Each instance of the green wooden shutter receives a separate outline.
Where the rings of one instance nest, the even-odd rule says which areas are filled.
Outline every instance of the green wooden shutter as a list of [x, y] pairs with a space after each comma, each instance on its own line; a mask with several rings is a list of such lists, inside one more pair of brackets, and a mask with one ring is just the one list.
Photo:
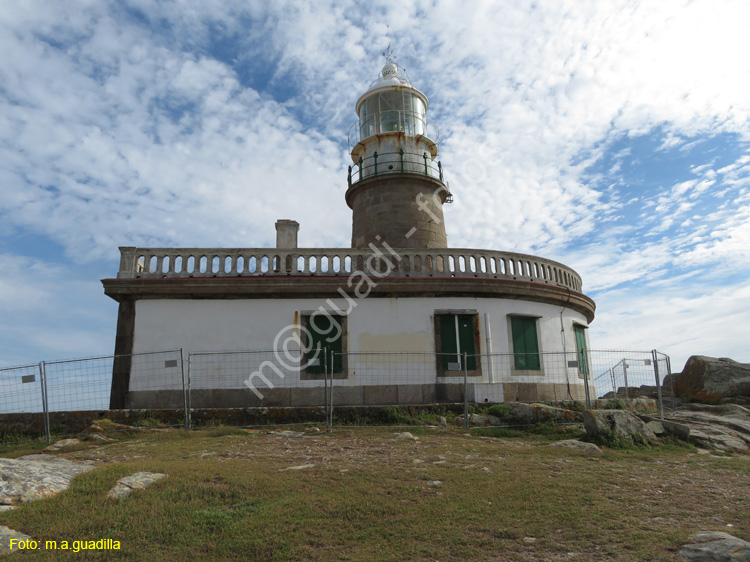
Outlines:
[[461, 361], [463, 364], [463, 357], [465, 352], [467, 355], [467, 370], [476, 370], [477, 366], [476, 350], [475, 345], [474, 321], [475, 317], [472, 315], [459, 315], [458, 318]]
[[440, 335], [440, 348], [438, 351], [442, 354], [441, 359], [443, 371], [448, 371], [449, 363], [459, 363], [457, 355], [458, 346], [456, 341], [455, 316], [450, 314], [438, 315]]
[[[312, 321], [310, 316], [306, 318], [305, 326], [311, 339], [310, 348], [307, 354], [307, 372], [311, 374], [325, 374], [326, 359], [330, 364], [332, 350], [335, 354], [332, 373], [343, 373], [343, 358], [341, 354], [343, 349], [343, 332], [340, 319], [332, 316], [318, 314]], [[310, 360], [317, 354], [319, 364], [315, 365], [309, 365]]]
[[576, 339], [576, 343], [578, 367], [578, 373], [588, 377], [589, 372], [588, 363], [588, 356], [586, 347], [585, 330], [582, 326], [574, 325], [574, 331]]
[[540, 363], [538, 341], [536, 327], [536, 319], [528, 317], [514, 317], [511, 317], [511, 325], [515, 368], [519, 370], [540, 370]]

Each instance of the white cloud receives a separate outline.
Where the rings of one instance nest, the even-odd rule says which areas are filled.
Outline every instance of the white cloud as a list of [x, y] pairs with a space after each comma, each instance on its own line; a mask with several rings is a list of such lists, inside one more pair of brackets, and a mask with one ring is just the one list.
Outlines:
[[[673, 1], [639, 4], [629, 2], [477, 3], [469, 9], [458, 3], [387, 0], [368, 5], [347, 2], [131, 1], [126, 4], [66, 1], [48, 4], [43, 11], [28, 2], [9, 3], [0, 15], [1, 81], [0, 105], [0, 217], [5, 237], [31, 232], [59, 243], [74, 264], [103, 259], [113, 268], [117, 245], [168, 246], [271, 246], [277, 217], [301, 221], [300, 241], [304, 246], [346, 246], [350, 233], [350, 212], [344, 203], [347, 127], [355, 120], [354, 103], [379, 70], [388, 22], [398, 59], [431, 101], [430, 115], [441, 128], [441, 156], [457, 202], [445, 212], [452, 246], [494, 248], [537, 253], [567, 262], [584, 275], [584, 286], [616, 296], [615, 287], [640, 282], [650, 286], [684, 274], [681, 268], [722, 264], [747, 271], [750, 155], [729, 165], [694, 162], [691, 178], [676, 178], [655, 192], [632, 188], [620, 177], [634, 160], [630, 147], [608, 153], [618, 141], [662, 129], [661, 155], [677, 147], [687, 154], [710, 136], [728, 132], [750, 141], [747, 124], [750, 113], [750, 42], [744, 29], [750, 10], [743, 2]], [[584, 182], [587, 167], [609, 153], [613, 163], [607, 175]], [[649, 210], [636, 219], [627, 206], [636, 203]], [[597, 322], [607, 325], [607, 306], [601, 304]], [[32, 283], [23, 290], [43, 290]]]

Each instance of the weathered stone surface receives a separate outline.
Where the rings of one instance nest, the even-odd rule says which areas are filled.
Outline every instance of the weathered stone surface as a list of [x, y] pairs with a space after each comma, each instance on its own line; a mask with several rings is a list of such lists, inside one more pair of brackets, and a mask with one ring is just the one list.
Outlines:
[[10, 539], [27, 540], [31, 538], [27, 535], [21, 533], [5, 526], [0, 525], [0, 554], [5, 554], [14, 553], [18, 551], [15, 547], [12, 552], [9, 547], [10, 543]]
[[131, 475], [121, 478], [113, 488], [108, 492], [107, 497], [116, 499], [120, 499], [126, 497], [136, 490], [144, 489], [157, 481], [167, 477], [168, 475], [163, 473], [143, 472], [138, 472]]
[[[469, 414], [469, 424], [477, 426], [495, 426], [502, 425], [502, 420], [495, 416], [487, 414]], [[460, 415], [453, 419], [456, 425], [463, 425], [464, 421], [464, 415]]]
[[72, 480], [76, 475], [90, 471], [94, 468], [92, 463], [76, 463], [63, 458], [41, 455], [29, 455], [15, 459], [0, 458], [0, 504], [7, 505], [13, 505], [54, 496], [68, 488]]
[[396, 439], [414, 440], [415, 442], [419, 438], [414, 436], [414, 435], [409, 432], [403, 432], [396, 435]]
[[684, 545], [680, 552], [680, 559], [686, 562], [750, 562], [750, 542], [748, 542], [723, 532], [702, 532], [690, 537], [694, 544]]
[[646, 422], [646, 427], [652, 431], [655, 435], [660, 436], [666, 433], [665, 429], [662, 423], [655, 420], [653, 421]]
[[716, 405], [696, 404], [686, 404], [672, 414], [673, 418], [690, 427], [688, 440], [700, 447], [731, 451], [746, 452], [750, 451], [750, 410], [741, 406], [733, 404]]
[[292, 438], [300, 438], [304, 437], [305, 433], [304, 431], [296, 431], [286, 430], [278, 432], [272, 431], [268, 433], [279, 437]]
[[588, 435], [595, 439], [606, 438], [611, 434], [618, 435], [622, 437], [630, 437], [637, 436], [651, 442], [655, 441], [656, 437], [653, 431], [647, 427], [645, 423], [634, 414], [628, 411], [620, 410], [589, 410], [583, 413], [584, 426]]
[[56, 442], [50, 445], [43, 450], [49, 452], [56, 451], [66, 446], [75, 445], [81, 443], [80, 439], [74, 438], [70, 438], [68, 439], [63, 439]]
[[309, 468], [312, 468], [316, 465], [312, 464], [303, 464], [305, 465], [300, 465], [288, 467], [286, 468], [280, 469], [280, 471], [299, 470], [301, 470]]
[[598, 454], [602, 454], [601, 449], [596, 445], [592, 443], [584, 442], [573, 439], [565, 440], [552, 443], [550, 446], [557, 447], [568, 448], [580, 451], [587, 453]]
[[690, 356], [682, 372], [669, 379], [676, 394], [690, 400], [698, 400], [711, 403], [720, 403], [722, 399], [735, 396], [750, 397], [750, 364], [743, 364], [728, 358], [715, 358], [703, 356]]
[[580, 412], [539, 404], [531, 404], [511, 402], [507, 402], [503, 404], [509, 408], [509, 417], [512, 421], [524, 424], [533, 424], [543, 422], [558, 422], [562, 423], [571, 422], [577, 422], [582, 420], [582, 416]]

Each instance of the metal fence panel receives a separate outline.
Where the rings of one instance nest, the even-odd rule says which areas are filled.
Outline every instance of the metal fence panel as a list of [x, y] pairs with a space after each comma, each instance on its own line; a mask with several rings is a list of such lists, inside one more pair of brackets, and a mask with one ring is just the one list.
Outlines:
[[6, 368], [0, 370], [0, 414], [13, 413], [34, 413], [43, 411], [43, 393], [42, 376], [39, 364]]

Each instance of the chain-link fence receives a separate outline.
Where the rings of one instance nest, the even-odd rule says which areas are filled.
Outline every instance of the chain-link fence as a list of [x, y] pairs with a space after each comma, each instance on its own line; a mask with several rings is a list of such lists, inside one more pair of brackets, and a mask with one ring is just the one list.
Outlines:
[[[477, 355], [422, 352], [358, 352], [344, 353], [321, 349], [310, 352], [288, 349], [255, 351], [191, 352], [184, 363], [182, 350], [48, 362], [0, 370], [0, 431], [23, 415], [32, 415], [27, 422], [46, 434], [72, 432], [73, 425], [49, 414], [68, 412], [138, 412], [127, 419], [137, 424], [145, 416], [151, 426], [183, 425], [187, 428], [228, 423], [247, 426], [316, 423], [332, 427], [336, 407], [443, 404], [462, 405], [466, 413], [470, 404], [509, 402], [549, 402], [576, 401], [594, 408], [597, 399], [622, 401], [631, 404], [638, 398], [655, 398], [663, 415], [664, 400], [672, 395], [670, 387], [662, 384], [671, 371], [669, 357], [657, 351], [582, 350], [564, 353], [502, 353]], [[159, 417], [154, 412], [172, 411], [172, 415]], [[274, 417], [268, 417], [269, 409], [274, 409]]]
[[[181, 350], [55, 361], [43, 361], [36, 365], [5, 368], [0, 371], [0, 441], [43, 433], [48, 443], [51, 434], [65, 434], [79, 430], [77, 416], [64, 414], [80, 412], [141, 409], [139, 403], [149, 410], [186, 410], [187, 396]], [[173, 425], [168, 421], [163, 421], [154, 416], [140, 415], [127, 416], [129, 421], [138, 422], [147, 419], [150, 426]], [[80, 417], [80, 423], [87, 421], [89, 417]], [[50, 414], [62, 413], [51, 418]]]

